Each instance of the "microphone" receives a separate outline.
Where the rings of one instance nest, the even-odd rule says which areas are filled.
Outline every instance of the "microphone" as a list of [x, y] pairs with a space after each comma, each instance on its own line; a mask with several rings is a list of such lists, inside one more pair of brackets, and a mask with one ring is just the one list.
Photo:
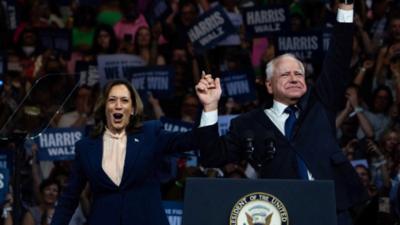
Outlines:
[[244, 133], [245, 148], [248, 161], [255, 169], [259, 169], [262, 167], [262, 163], [258, 160], [256, 158], [254, 150], [255, 150], [254, 143], [254, 132], [251, 130], [246, 130]]
[[248, 157], [252, 156], [252, 155], [254, 151], [254, 135], [253, 131], [249, 130], [247, 130], [244, 132], [244, 136], [245, 146], [246, 152]]
[[265, 142], [264, 140], [265, 146], [265, 154], [264, 161], [267, 161], [273, 159], [276, 153], [275, 141], [276, 139], [274, 134], [273, 131], [268, 130], [266, 133]]
[[273, 131], [267, 131], [264, 133], [265, 137], [264, 141], [265, 149], [260, 151], [259, 149], [256, 153], [255, 148], [254, 141], [255, 137], [254, 132], [250, 130], [246, 130], [243, 135], [244, 138], [246, 154], [249, 162], [254, 168], [258, 170], [259, 169], [268, 161], [273, 159], [276, 153], [276, 144], [275, 146], [276, 139], [274, 134]]

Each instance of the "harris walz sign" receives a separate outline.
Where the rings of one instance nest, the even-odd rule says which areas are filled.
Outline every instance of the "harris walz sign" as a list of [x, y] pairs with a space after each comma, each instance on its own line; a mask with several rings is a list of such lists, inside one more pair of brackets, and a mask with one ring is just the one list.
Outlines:
[[289, 14], [287, 6], [275, 5], [270, 5], [272, 6], [246, 8], [243, 12], [243, 17], [244, 23], [246, 30], [246, 34], [251, 37], [261, 37], [269, 35], [269, 34], [279, 32], [286, 29], [288, 22]]
[[228, 36], [236, 32], [235, 28], [222, 8], [223, 7], [218, 6], [201, 15], [193, 26], [188, 29], [187, 34], [194, 47], [197, 53], [201, 53], [208, 49], [212, 48], [217, 45], [220, 41], [224, 39]]

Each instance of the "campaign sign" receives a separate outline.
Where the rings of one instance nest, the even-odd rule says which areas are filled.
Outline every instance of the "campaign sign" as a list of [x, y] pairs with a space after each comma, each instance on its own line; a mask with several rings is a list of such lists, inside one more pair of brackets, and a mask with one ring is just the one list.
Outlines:
[[221, 73], [221, 87], [223, 91], [223, 96], [232, 97], [236, 101], [241, 102], [245, 102], [250, 101], [255, 99], [256, 97], [255, 91], [254, 76], [253, 72], [249, 70], [250, 71], [227, 71]]
[[13, 153], [14, 151], [10, 149], [0, 149], [0, 169], [8, 169], [11, 173], [13, 169]]
[[14, 30], [16, 29], [18, 24], [19, 24], [18, 15], [17, 17], [16, 1], [14, 0], [4, 0], [6, 1], [1, 1], [0, 4], [2, 4], [6, 15], [5, 17], [7, 25], [7, 28], [10, 30]]
[[77, 79], [79, 79], [79, 84], [81, 85], [85, 84], [91, 87], [98, 83], [99, 81], [99, 77], [96, 62], [78, 61], [77, 61], [75, 65], [75, 71], [77, 75], [78, 73]]
[[331, 28], [326, 28], [322, 30], [323, 47], [323, 52], [326, 53], [328, 51], [330, 43], [330, 37], [331, 39], [333, 29]]
[[103, 87], [107, 81], [117, 79], [123, 79], [124, 75], [127, 71], [131, 71], [134, 67], [138, 67], [145, 66], [145, 63], [143, 59], [135, 55], [121, 54], [108, 54], [102, 55], [97, 56], [98, 71], [100, 78], [100, 83]]
[[352, 160], [351, 163], [353, 167], [355, 167], [359, 165], [366, 166], [364, 167], [369, 168], [369, 164], [367, 160], [365, 159], [360, 159], [356, 160]]
[[[192, 130], [194, 126], [194, 123], [185, 122], [180, 120], [165, 117], [161, 117], [160, 120], [163, 124], [164, 130], [171, 132], [186, 132]], [[186, 166], [197, 166], [198, 164], [198, 159], [197, 161], [198, 156], [197, 151], [193, 150], [194, 151], [189, 151], [182, 153], [177, 153], [173, 154], [170, 158], [177, 160], [180, 158], [185, 158], [186, 162]]]
[[124, 68], [124, 78], [130, 81], [135, 88], [140, 94], [142, 96], [147, 96], [147, 93], [150, 92], [157, 98], [168, 98], [172, 97], [174, 92], [174, 88], [173, 84], [175, 72], [172, 66], [149, 66], [147, 67], [138, 67]]
[[0, 168], [0, 204], [3, 204], [6, 196], [9, 191], [9, 176], [10, 178], [9, 170], [4, 168]]
[[288, 33], [279, 33], [276, 38], [276, 47], [278, 54], [291, 53], [300, 59], [306, 61], [320, 61], [322, 58], [323, 45], [322, 36], [320, 32], [309, 31], [311, 32], [292, 33], [286, 32]]
[[232, 24], [230, 20], [220, 5], [211, 9], [199, 17], [196, 22], [187, 32], [187, 34], [192, 43], [194, 48], [195, 48], [196, 52], [201, 53], [208, 49], [213, 48], [220, 41], [224, 39], [228, 36], [236, 32], [235, 28]]
[[52, 49], [67, 59], [69, 60], [72, 47], [72, 35], [70, 30], [68, 29], [61, 29], [47, 28], [45, 29], [38, 29], [37, 32], [42, 47], [46, 49]]
[[163, 201], [164, 210], [169, 222], [169, 225], [180, 225], [182, 224], [183, 208], [183, 202], [173, 201]]
[[158, 98], [167, 98], [173, 95], [174, 90], [172, 86], [175, 72], [172, 66], [145, 66], [145, 62], [139, 57], [134, 55], [120, 54], [115, 55], [101, 55], [97, 57], [98, 71], [100, 79], [100, 83], [103, 87], [107, 81], [117, 79], [125, 79], [131, 82], [135, 88], [142, 96], [146, 96], [148, 92], [152, 92], [153, 95]]
[[289, 14], [288, 7], [286, 6], [271, 5], [266, 7], [258, 7], [246, 8], [243, 13], [244, 24], [246, 29], [246, 33], [251, 37], [260, 37], [265, 36], [269, 34], [278, 32], [284, 30], [286, 30], [288, 22]]
[[234, 118], [238, 116], [236, 115], [222, 115], [218, 116], [218, 123], [219, 133], [220, 135], [224, 135], [228, 132], [230, 125], [230, 121]]
[[75, 143], [83, 137], [84, 129], [68, 128], [51, 128], [40, 134], [36, 141], [39, 150], [38, 153], [38, 159], [41, 161], [46, 161], [69, 160], [73, 160], [75, 155]]
[[179, 120], [169, 118], [165, 117], [161, 117], [160, 120], [162, 123], [164, 127], [164, 130], [172, 132], [184, 132], [192, 130], [192, 129], [194, 125], [193, 123], [186, 122]]

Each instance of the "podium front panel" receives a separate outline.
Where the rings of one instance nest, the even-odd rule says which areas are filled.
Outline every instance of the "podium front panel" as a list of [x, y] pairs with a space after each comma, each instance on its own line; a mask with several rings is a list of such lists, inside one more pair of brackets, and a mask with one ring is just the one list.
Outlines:
[[188, 178], [186, 185], [183, 216], [183, 225], [297, 225], [336, 225], [336, 210], [334, 192], [334, 185], [332, 181], [314, 181], [259, 179], [255, 180], [244, 179]]

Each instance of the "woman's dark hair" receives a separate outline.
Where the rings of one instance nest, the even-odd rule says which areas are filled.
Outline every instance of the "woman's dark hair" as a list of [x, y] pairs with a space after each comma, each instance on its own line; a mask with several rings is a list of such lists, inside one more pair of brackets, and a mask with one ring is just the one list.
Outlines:
[[56, 179], [52, 179], [48, 178], [50, 179], [46, 179], [41, 182], [39, 187], [40, 193], [44, 193], [43, 192], [46, 187], [48, 187], [52, 185], [56, 185], [58, 189], [58, 192], [60, 192], [61, 188], [61, 186], [58, 181], [54, 180]]
[[111, 80], [105, 85], [102, 93], [99, 97], [96, 103], [95, 108], [95, 120], [96, 124], [92, 131], [90, 135], [93, 138], [100, 136], [104, 133], [107, 122], [105, 111], [106, 107], [106, 102], [109, 94], [111, 90], [114, 86], [120, 85], [124, 85], [129, 90], [131, 99], [132, 99], [133, 114], [130, 119], [130, 121], [126, 129], [126, 133], [132, 133], [139, 130], [142, 126], [143, 114], [143, 104], [141, 99], [137, 91], [132, 86], [128, 81], [124, 80]]
[[[97, 26], [95, 30], [94, 35], [92, 51], [93, 54], [105, 53], [108, 54], [116, 53], [118, 46], [118, 42], [115, 33], [113, 29], [110, 25], [105, 24], [101, 24]], [[101, 31], [104, 31], [108, 33], [110, 37], [110, 41], [108, 49], [102, 49], [97, 40], [99, 36]]]

